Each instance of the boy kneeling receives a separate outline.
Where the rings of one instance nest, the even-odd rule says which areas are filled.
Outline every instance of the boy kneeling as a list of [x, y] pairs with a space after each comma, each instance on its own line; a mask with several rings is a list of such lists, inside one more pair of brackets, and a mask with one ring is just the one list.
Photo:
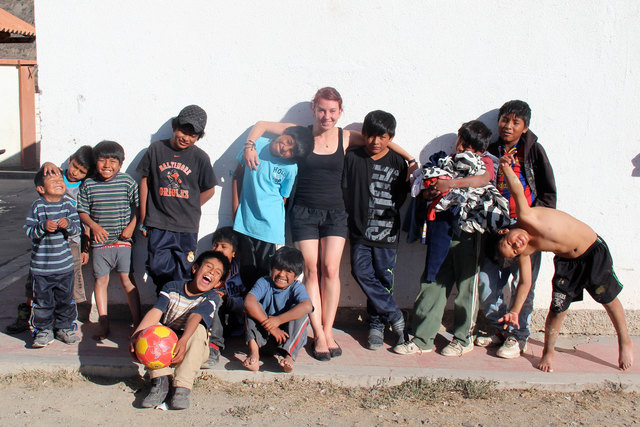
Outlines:
[[[163, 288], [154, 307], [146, 314], [131, 337], [131, 351], [138, 335], [142, 330], [159, 323], [171, 328], [180, 336], [176, 345], [172, 362], [175, 366], [173, 382], [174, 392], [169, 405], [173, 409], [185, 409], [189, 407], [189, 395], [195, 378], [201, 366], [209, 358], [209, 351], [207, 331], [220, 304], [220, 298], [215, 289], [226, 277], [229, 271], [229, 261], [221, 252], [207, 251], [200, 255], [192, 266], [193, 277], [189, 282], [175, 281], [167, 283]], [[141, 407], [150, 408], [163, 404], [169, 390], [169, 378], [171, 367], [147, 371], [152, 381], [151, 391], [142, 402]]]
[[249, 349], [249, 354], [243, 364], [248, 369], [256, 372], [259, 368], [259, 349], [269, 344], [276, 347], [277, 355], [280, 364], [285, 372], [289, 372], [293, 370], [294, 361], [300, 349], [304, 346], [307, 336], [308, 315], [314, 308], [303, 284], [296, 280], [303, 270], [304, 264], [304, 259], [301, 252], [294, 248], [282, 247], [275, 252], [271, 262], [271, 275], [260, 278], [245, 298], [245, 309], [247, 313], [247, 321], [246, 339]]
[[[617, 332], [619, 348], [619, 368], [625, 370], [631, 367], [633, 362], [633, 353], [632, 342], [628, 334], [623, 307], [617, 297], [622, 288], [613, 270], [612, 259], [606, 244], [589, 226], [561, 211], [543, 207], [530, 207], [527, 202], [521, 185], [511, 166], [515, 160], [512, 155], [505, 155], [500, 160], [500, 166], [504, 173], [508, 188], [515, 200], [518, 221], [513, 229], [499, 231], [504, 236], [499, 240], [497, 250], [506, 258], [523, 257], [527, 258], [536, 251], [548, 251], [554, 253], [555, 274], [552, 280], [552, 300], [545, 326], [545, 341], [542, 356], [537, 368], [546, 372], [552, 372], [555, 343], [568, 308], [572, 301], [581, 301], [584, 288], [593, 298], [604, 306]], [[498, 321], [505, 323], [505, 328], [509, 325], [518, 326], [518, 316], [529, 291], [531, 281], [518, 285], [511, 311]]]

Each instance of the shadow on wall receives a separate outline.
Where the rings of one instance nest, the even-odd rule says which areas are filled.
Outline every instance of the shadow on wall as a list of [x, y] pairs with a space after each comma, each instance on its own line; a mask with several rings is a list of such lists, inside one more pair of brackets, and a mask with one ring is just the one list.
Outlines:
[[[455, 129], [455, 132], [444, 134], [437, 137], [428, 142], [422, 149], [419, 155], [420, 164], [426, 163], [431, 155], [439, 151], [443, 151], [446, 153], [450, 154], [454, 152], [458, 129]], [[482, 121], [492, 132], [492, 142], [497, 141], [498, 137], [497, 125], [498, 117], [498, 109], [493, 109], [479, 116], [476, 120]]]
[[[232, 226], [232, 188], [231, 183], [234, 172], [238, 164], [237, 157], [243, 148], [253, 124], [251, 124], [229, 145], [219, 158], [214, 161], [213, 166], [219, 182], [219, 188], [215, 189], [220, 192], [220, 203], [218, 213], [219, 222], [215, 228], [227, 226]], [[298, 102], [290, 108], [281, 118], [280, 122], [285, 123], [310, 124], [314, 121], [309, 102]], [[212, 233], [200, 237], [198, 244], [198, 253], [210, 249], [212, 240]]]
[[631, 175], [633, 177], [640, 177], [640, 153], [631, 160], [631, 162], [634, 168], [633, 169]]

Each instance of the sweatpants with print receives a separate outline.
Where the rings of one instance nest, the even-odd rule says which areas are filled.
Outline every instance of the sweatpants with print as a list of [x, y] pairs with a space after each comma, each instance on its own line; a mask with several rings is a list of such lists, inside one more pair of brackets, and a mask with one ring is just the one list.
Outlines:
[[185, 356], [182, 361], [173, 368], [169, 367], [153, 370], [147, 370], [150, 378], [153, 379], [158, 377], [171, 375], [172, 371], [174, 375], [173, 382], [173, 387], [182, 387], [191, 389], [202, 364], [208, 360], [209, 354], [209, 342], [207, 332], [205, 327], [201, 322], [197, 327], [193, 334], [189, 339], [187, 343]]
[[283, 343], [277, 343], [274, 337], [267, 332], [262, 326], [249, 316], [246, 316], [246, 334], [245, 336], [247, 346], [251, 340], [255, 340], [259, 348], [261, 348], [267, 345], [276, 347], [285, 351], [295, 360], [300, 349], [306, 344], [307, 336], [307, 328], [309, 321], [308, 314], [279, 326], [288, 333], [288, 339]]
[[351, 257], [352, 275], [358, 283], [367, 297], [367, 312], [369, 316], [370, 327], [382, 329], [386, 323], [392, 324], [401, 319], [403, 315], [393, 297], [394, 274], [397, 250], [393, 248], [382, 248], [356, 243], [352, 243], [351, 248]]
[[435, 337], [440, 328], [447, 300], [455, 284], [458, 288], [458, 293], [454, 301], [454, 327], [453, 332], [454, 338], [467, 347], [471, 342], [478, 310], [478, 289], [479, 275], [482, 247], [482, 235], [478, 233], [472, 233], [460, 232], [460, 236], [454, 236], [451, 242], [448, 254], [439, 271], [434, 282], [423, 282], [419, 293], [414, 304], [413, 330], [414, 334], [413, 342], [423, 350], [433, 349]]

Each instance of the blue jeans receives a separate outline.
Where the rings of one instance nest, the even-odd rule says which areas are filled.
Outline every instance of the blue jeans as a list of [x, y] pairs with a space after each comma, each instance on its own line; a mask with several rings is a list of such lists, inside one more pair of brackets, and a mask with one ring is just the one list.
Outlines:
[[[497, 320], [507, 314], [512, 304], [512, 299], [515, 293], [519, 278], [518, 269], [518, 263], [514, 262], [510, 267], [503, 269], [486, 258], [479, 275], [480, 297], [480, 307], [486, 317], [494, 328], [502, 330], [503, 326]], [[530, 335], [529, 323], [533, 309], [534, 292], [536, 280], [539, 272], [541, 260], [541, 252], [535, 252], [530, 256], [532, 269], [532, 286], [519, 314], [519, 328], [509, 327], [508, 332], [513, 335], [520, 341], [526, 341]], [[504, 293], [505, 286], [510, 286], [511, 296], [510, 300], [505, 300]]]
[[355, 243], [351, 245], [351, 257], [352, 275], [358, 283], [367, 297], [367, 311], [370, 318], [370, 323], [377, 326], [395, 322], [401, 318], [402, 314], [393, 297], [394, 273], [396, 262], [396, 248], [381, 248]]

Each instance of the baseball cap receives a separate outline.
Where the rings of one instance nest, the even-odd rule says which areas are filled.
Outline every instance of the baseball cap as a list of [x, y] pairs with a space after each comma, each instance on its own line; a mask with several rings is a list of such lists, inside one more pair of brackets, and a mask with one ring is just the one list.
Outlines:
[[191, 125], [196, 133], [200, 133], [204, 131], [206, 125], [207, 117], [206, 112], [200, 107], [196, 105], [190, 105], [185, 107], [184, 107], [176, 118], [176, 121], [179, 126], [189, 124]]

